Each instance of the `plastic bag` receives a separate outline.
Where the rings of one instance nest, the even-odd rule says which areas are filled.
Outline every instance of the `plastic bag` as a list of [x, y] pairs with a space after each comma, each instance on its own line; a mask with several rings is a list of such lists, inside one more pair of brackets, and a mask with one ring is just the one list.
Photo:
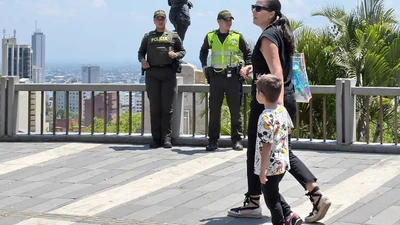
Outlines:
[[303, 102], [308, 103], [312, 97], [309, 84], [306, 68], [304, 53], [296, 53], [293, 55], [292, 74], [292, 82], [294, 86], [295, 92], [296, 101], [299, 102]]

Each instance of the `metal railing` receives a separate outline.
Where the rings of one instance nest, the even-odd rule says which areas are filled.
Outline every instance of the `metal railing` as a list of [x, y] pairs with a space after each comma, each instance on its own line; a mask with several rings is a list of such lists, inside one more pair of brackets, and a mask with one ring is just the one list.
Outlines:
[[[72, 141], [132, 143], [143, 144], [150, 142], [148, 103], [144, 84], [19, 84], [17, 77], [2, 77], [0, 83], [0, 141]], [[336, 84], [325, 86], [321, 85], [311, 86], [313, 98], [309, 103], [298, 103], [298, 107], [292, 144], [294, 148], [326, 150], [336, 150], [380, 152], [399, 152], [397, 132], [394, 133], [393, 143], [384, 143], [383, 134], [383, 125], [379, 129], [380, 144], [370, 143], [369, 130], [370, 107], [367, 107], [366, 122], [367, 137], [365, 142], [357, 142], [356, 125], [360, 121], [356, 105], [357, 99], [363, 96], [380, 96], [380, 123], [383, 124], [384, 118], [383, 96], [393, 96], [392, 110], [394, 127], [394, 131], [398, 129], [397, 111], [400, 88], [366, 88], [356, 87], [353, 79], [337, 79]], [[174, 102], [173, 129], [173, 137], [176, 144], [203, 146], [207, 144], [208, 116], [208, 102], [209, 86], [202, 84], [182, 84], [182, 78], [178, 78], [178, 88]], [[77, 129], [71, 127], [69, 118], [70, 112], [69, 107], [65, 107], [65, 131], [57, 131], [57, 96], [58, 92], [65, 92], [65, 105], [69, 106], [70, 92], [78, 92], [79, 104], [77, 123]], [[120, 120], [120, 92], [129, 92], [128, 117], [128, 129], [121, 133]], [[26, 119], [28, 130], [20, 134], [17, 123], [22, 114], [18, 110], [19, 100], [23, 92], [28, 92], [27, 114], [22, 116]], [[133, 126], [132, 95], [137, 92], [141, 93], [140, 127], [136, 130]], [[102, 131], [95, 131], [95, 99], [96, 93], [101, 93], [103, 112], [99, 117], [103, 120]], [[83, 126], [83, 93], [90, 93], [91, 101], [85, 100], [90, 106], [85, 108], [91, 111], [90, 123], [88, 127]], [[46, 120], [46, 113], [45, 92], [53, 92], [53, 108], [51, 112], [52, 116], [51, 120]], [[242, 109], [244, 138], [246, 138], [249, 106], [245, 103]], [[40, 117], [39, 122], [33, 120], [31, 112], [35, 106], [32, 102], [40, 99]], [[250, 101], [251, 85], [244, 85], [244, 103]], [[115, 92], [117, 108], [108, 107], [112, 99], [107, 95]], [[230, 146], [230, 138], [226, 136], [221, 138], [220, 145]], [[34, 122], [39, 125], [38, 131], [30, 131]], [[109, 132], [108, 128], [111, 122], [115, 123], [115, 130]], [[327, 136], [328, 127], [331, 131], [334, 126], [335, 135]], [[335, 99], [336, 106], [328, 105], [328, 99]], [[183, 133], [183, 126], [187, 124], [189, 132]], [[50, 122], [51, 126], [46, 131], [45, 122]], [[110, 119], [110, 113], [115, 113], [115, 117]], [[317, 128], [320, 135], [316, 140]], [[370, 101], [372, 97], [368, 97], [366, 101]], [[192, 122], [184, 123], [184, 119]], [[189, 113], [184, 116], [184, 110]], [[198, 103], [202, 98], [203, 104]], [[243, 139], [246, 146], [247, 140]], [[331, 117], [336, 114], [336, 118]], [[316, 115], [317, 110], [320, 114]]]

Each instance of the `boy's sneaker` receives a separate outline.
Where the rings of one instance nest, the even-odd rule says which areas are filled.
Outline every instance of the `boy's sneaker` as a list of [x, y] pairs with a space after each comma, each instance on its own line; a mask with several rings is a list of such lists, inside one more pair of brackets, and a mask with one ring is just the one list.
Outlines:
[[313, 194], [315, 195], [313, 196], [319, 196], [319, 199], [315, 203], [312, 197], [311, 195], [310, 198], [313, 203], [313, 208], [311, 213], [306, 217], [305, 218], [305, 222], [310, 223], [316, 222], [324, 218], [328, 210], [331, 205], [331, 202], [328, 197], [322, 194], [322, 195]]
[[295, 213], [291, 213], [291, 215], [286, 218], [285, 217], [284, 225], [300, 225], [304, 222], [303, 221], [299, 215]]
[[[238, 218], [262, 218], [262, 211], [260, 206], [253, 200], [259, 200], [259, 196], [258, 199], [254, 199], [249, 196], [246, 195], [245, 199], [243, 203], [243, 207], [239, 207], [230, 209], [228, 212], [228, 216], [230, 216]], [[248, 207], [250, 206], [248, 206], [250, 202], [256, 206]]]

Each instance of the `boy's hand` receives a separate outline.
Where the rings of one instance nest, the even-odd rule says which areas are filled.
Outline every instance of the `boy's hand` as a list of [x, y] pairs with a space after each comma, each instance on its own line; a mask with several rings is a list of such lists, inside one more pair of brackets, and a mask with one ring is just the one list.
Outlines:
[[266, 184], [266, 183], [268, 180], [266, 176], [266, 172], [261, 172], [259, 176], [260, 180], [260, 181], [262, 184]]

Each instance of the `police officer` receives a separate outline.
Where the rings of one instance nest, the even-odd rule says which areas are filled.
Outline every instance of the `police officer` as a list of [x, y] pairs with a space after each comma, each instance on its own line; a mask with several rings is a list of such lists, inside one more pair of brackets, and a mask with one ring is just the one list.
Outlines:
[[193, 5], [190, 1], [186, 0], [168, 0], [168, 4], [170, 7], [169, 18], [179, 36], [180, 36], [181, 40], [184, 41], [185, 35], [187, 30], [191, 23], [189, 10], [193, 7]]
[[151, 130], [153, 141], [150, 145], [151, 148], [157, 148], [162, 146], [165, 148], [172, 148], [171, 137], [171, 127], [173, 108], [173, 100], [175, 95], [176, 85], [176, 62], [184, 56], [186, 52], [177, 33], [166, 30], [166, 13], [162, 10], [157, 10], [153, 16], [156, 29], [145, 34], [142, 40], [138, 53], [138, 58], [141, 63], [142, 67], [146, 72], [145, 78], [146, 90], [150, 104]]
[[240, 110], [240, 95], [242, 83], [240, 80], [240, 63], [244, 61], [245, 65], [251, 65], [251, 51], [243, 36], [238, 31], [230, 30], [233, 18], [232, 14], [227, 10], [222, 10], [217, 17], [217, 21], [219, 25], [219, 29], [209, 32], [206, 36], [200, 51], [200, 60], [203, 68], [203, 72], [210, 71], [210, 67], [207, 69], [207, 62], [208, 52], [211, 48], [211, 74], [209, 78], [210, 88], [210, 96], [209, 100], [210, 110], [209, 130], [208, 134], [209, 138], [209, 143], [206, 148], [207, 151], [213, 151], [218, 149], [218, 141], [220, 133], [221, 108], [225, 93], [231, 116], [231, 140], [233, 145], [233, 149], [238, 150], [244, 149], [241, 143], [242, 124]]

